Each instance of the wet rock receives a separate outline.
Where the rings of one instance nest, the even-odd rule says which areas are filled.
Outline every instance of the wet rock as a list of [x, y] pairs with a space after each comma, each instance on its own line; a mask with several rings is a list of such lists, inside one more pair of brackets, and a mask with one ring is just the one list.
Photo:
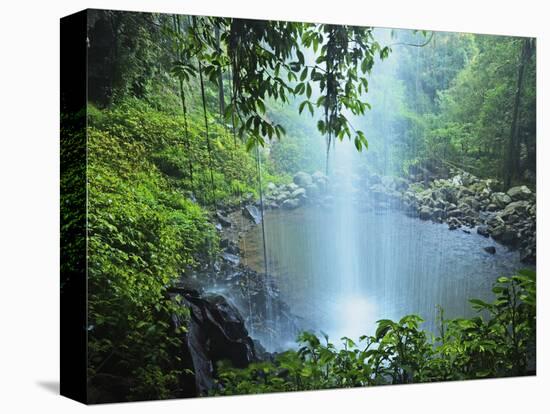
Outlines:
[[254, 222], [256, 224], [257, 224], [261, 223], [262, 219], [261, 211], [254, 205], [247, 205], [243, 208], [242, 213], [243, 215]]
[[488, 247], [484, 247], [483, 250], [490, 254], [495, 254], [496, 252], [496, 248], [493, 246], [486, 246]]
[[507, 205], [504, 210], [499, 214], [506, 222], [510, 216], [517, 215], [525, 215], [528, 211], [531, 206], [529, 202], [521, 200], [519, 201], [515, 201]]
[[461, 204], [467, 205], [471, 211], [479, 211], [480, 207], [480, 204], [478, 200], [473, 196], [467, 196], [460, 199], [459, 208]]
[[294, 183], [290, 183], [285, 186], [286, 191], [290, 193], [300, 188], [299, 186]]
[[183, 336], [185, 347], [184, 353], [190, 356], [191, 370], [194, 374], [195, 390], [195, 395], [205, 395], [216, 387], [214, 378], [216, 365], [219, 361], [228, 360], [234, 367], [243, 368], [258, 360], [253, 341], [249, 336], [239, 311], [222, 296], [218, 295], [211, 295], [201, 296], [198, 292], [181, 289], [173, 289], [170, 293], [172, 299], [190, 310], [190, 321], [181, 321], [177, 315], [172, 317], [175, 328], [187, 325], [187, 332]]
[[301, 204], [300, 200], [298, 199], [287, 199], [282, 203], [281, 207], [285, 209], [293, 209], [298, 208]]
[[436, 208], [432, 211], [431, 218], [438, 221], [442, 221], [445, 217], [446, 219], [446, 215], [443, 209], [439, 208]]
[[454, 208], [456, 209], [452, 209], [448, 211], [447, 212], [447, 217], [452, 218], [450, 217], [458, 218], [462, 217], [464, 215], [462, 211], [458, 209]]
[[448, 224], [449, 230], [455, 230], [461, 227], [462, 225], [462, 223], [456, 217], [452, 217], [448, 220]]
[[301, 171], [300, 170], [293, 178], [294, 183], [299, 186], [301, 187], [305, 187], [312, 184], [312, 177], [308, 173]]
[[427, 220], [431, 219], [432, 215], [432, 211], [429, 207], [425, 206], [421, 208], [419, 212], [419, 218], [422, 220]]
[[300, 188], [291, 193], [290, 197], [293, 199], [302, 199], [306, 198], [306, 190], [302, 188]]
[[487, 226], [478, 226], [476, 230], [478, 234], [485, 237], [489, 237], [490, 236], [489, 231]]
[[527, 200], [531, 198], [533, 194], [529, 188], [527, 186], [523, 185], [524, 186], [519, 186], [510, 188], [507, 192], [507, 195], [514, 201], [523, 200]]
[[323, 173], [319, 171], [317, 171], [312, 174], [312, 179], [316, 182], [320, 181], [324, 181], [328, 179], [328, 177]]
[[306, 187], [306, 193], [309, 198], [314, 198], [319, 196], [321, 192], [319, 187], [318, 184], [313, 184]]
[[226, 251], [224, 252], [222, 252], [221, 256], [223, 260], [229, 263], [234, 266], [235, 266], [239, 265], [240, 261], [240, 257], [235, 254], [230, 253]]
[[508, 205], [512, 200], [510, 196], [502, 192], [496, 192], [492, 194], [491, 199], [491, 203], [496, 206], [496, 207], [501, 209]]
[[220, 242], [220, 248], [227, 252], [232, 254], [237, 255], [240, 253], [240, 249], [236, 243], [228, 239], [222, 239]]
[[218, 221], [221, 225], [223, 227], [231, 227], [232, 224], [229, 218], [225, 216], [220, 212], [216, 212], [216, 217]]
[[493, 228], [492, 228], [490, 232], [492, 237], [496, 240], [501, 242], [505, 244], [511, 244], [515, 242], [517, 237], [517, 233], [513, 229], [513, 228], [507, 225], [499, 225]]

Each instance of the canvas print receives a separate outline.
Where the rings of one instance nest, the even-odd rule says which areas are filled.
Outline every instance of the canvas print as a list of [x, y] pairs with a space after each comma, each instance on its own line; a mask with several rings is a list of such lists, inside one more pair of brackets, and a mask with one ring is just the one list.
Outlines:
[[534, 38], [343, 25], [102, 10], [87, 10], [62, 20], [61, 184], [62, 252], [62, 393], [88, 403], [98, 403], [311, 390], [536, 375], [536, 42]]

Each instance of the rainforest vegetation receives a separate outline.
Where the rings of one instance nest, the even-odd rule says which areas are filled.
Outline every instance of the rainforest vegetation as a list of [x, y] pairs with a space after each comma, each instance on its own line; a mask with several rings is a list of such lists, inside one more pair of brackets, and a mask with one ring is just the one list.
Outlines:
[[[298, 183], [290, 192], [307, 188], [295, 176], [315, 174], [332, 179], [332, 152], [349, 141], [360, 156], [361, 177], [381, 177], [416, 203], [412, 216], [454, 226], [450, 212], [463, 209], [458, 226], [487, 227], [493, 238], [510, 249], [519, 249], [528, 268], [534, 265], [534, 196], [536, 189], [536, 50], [534, 40], [526, 38], [405, 30], [382, 30], [366, 27], [92, 10], [88, 12], [87, 188], [88, 192], [88, 399], [93, 402], [268, 392], [525, 375], [535, 373], [536, 295], [534, 270], [518, 270], [492, 279], [493, 299], [470, 299], [476, 315], [446, 318], [444, 302], [439, 309], [437, 327], [433, 332], [421, 324], [425, 315], [409, 314], [397, 320], [382, 319], [360, 338], [331, 338], [306, 326], [286, 350], [262, 349], [245, 316], [237, 316], [252, 338], [242, 340], [255, 355], [243, 363], [206, 352], [209, 365], [198, 365], [192, 342], [204, 334], [198, 327], [210, 304], [188, 293], [194, 289], [200, 291], [220, 273], [220, 254], [228, 258], [224, 219], [248, 205], [258, 206], [262, 218], [270, 198], [281, 204], [273, 193]], [[73, 188], [71, 169], [62, 177], [64, 230], [68, 231], [82, 221], [71, 220], [71, 200], [84, 195]], [[461, 176], [457, 199], [439, 208], [435, 194], [444, 193], [455, 175]], [[62, 141], [82, 138], [69, 125], [82, 114], [66, 114]], [[491, 223], [480, 211], [498, 212], [500, 221]], [[259, 281], [269, 276], [256, 269]], [[234, 249], [230, 260], [238, 260], [239, 252]], [[478, 189], [487, 199], [476, 198]]]

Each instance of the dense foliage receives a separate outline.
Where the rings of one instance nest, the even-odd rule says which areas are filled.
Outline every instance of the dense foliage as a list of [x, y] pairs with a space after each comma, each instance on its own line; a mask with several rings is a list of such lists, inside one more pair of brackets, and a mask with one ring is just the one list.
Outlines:
[[511, 277], [500, 277], [492, 288], [496, 299], [491, 303], [471, 299], [472, 306], [482, 314], [473, 318], [445, 320], [441, 311], [440, 332], [435, 335], [420, 329], [422, 319], [417, 315], [408, 315], [397, 321], [379, 320], [375, 334], [362, 336], [357, 344], [350, 338], [344, 337], [340, 346], [335, 346], [325, 334], [322, 339], [312, 333], [303, 332], [298, 339], [298, 350], [292, 350], [276, 355], [274, 361], [255, 364], [241, 370], [225, 365], [220, 366], [219, 383], [221, 394], [240, 394], [321, 389], [468, 379], [525, 375], [529, 373], [535, 357], [536, 325], [536, 292], [534, 271], [523, 270]]
[[[378, 86], [371, 96], [374, 109], [363, 119], [373, 154], [367, 161], [378, 168], [380, 173], [407, 174], [409, 166], [433, 161], [459, 167], [477, 176], [496, 179], [502, 182], [504, 190], [517, 183], [535, 186], [536, 108], [535, 46], [532, 39], [450, 33], [432, 33], [428, 37], [406, 31], [396, 31], [391, 62], [382, 62], [374, 68], [374, 78]], [[394, 152], [395, 158], [387, 160], [387, 154]], [[382, 153], [385, 157], [376, 157], [375, 153]]]

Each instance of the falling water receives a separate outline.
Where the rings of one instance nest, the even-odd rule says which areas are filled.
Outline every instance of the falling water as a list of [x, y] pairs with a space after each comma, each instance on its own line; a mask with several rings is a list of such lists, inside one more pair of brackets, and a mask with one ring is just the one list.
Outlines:
[[[352, 118], [352, 122], [365, 122], [367, 126], [378, 123], [378, 133], [369, 137], [369, 151], [367, 155], [357, 153], [351, 141], [338, 142], [331, 153], [331, 175], [325, 198], [332, 200], [328, 205], [311, 203], [294, 210], [266, 210], [262, 226], [258, 226], [246, 235], [246, 262], [258, 271], [268, 273], [280, 290], [282, 299], [289, 305], [292, 312], [302, 318], [304, 328], [326, 332], [335, 341], [344, 336], [356, 338], [363, 334], [373, 334], [378, 319], [399, 319], [404, 315], [416, 313], [425, 319], [425, 328], [435, 331], [438, 305], [443, 307], [447, 318], [472, 315], [468, 298], [490, 299], [491, 287], [496, 278], [520, 268], [519, 254], [497, 244], [496, 255], [488, 255], [482, 248], [493, 242], [474, 233], [468, 234], [462, 231], [449, 231], [446, 225], [424, 221], [408, 216], [396, 205], [377, 199], [365, 190], [370, 184], [364, 166], [369, 163], [378, 165], [380, 175], [393, 175], [392, 166], [396, 165], [397, 150], [392, 143], [393, 130], [388, 118], [392, 115], [391, 91], [377, 89], [376, 71], [371, 79], [370, 100], [374, 108], [383, 108], [382, 114], [372, 116], [366, 120]], [[270, 339], [267, 348], [273, 350], [284, 348], [292, 339], [282, 326]], [[397, 61], [389, 59], [387, 63], [375, 63], [380, 75], [391, 76]], [[392, 83], [398, 86], [399, 82], [391, 78]]]

